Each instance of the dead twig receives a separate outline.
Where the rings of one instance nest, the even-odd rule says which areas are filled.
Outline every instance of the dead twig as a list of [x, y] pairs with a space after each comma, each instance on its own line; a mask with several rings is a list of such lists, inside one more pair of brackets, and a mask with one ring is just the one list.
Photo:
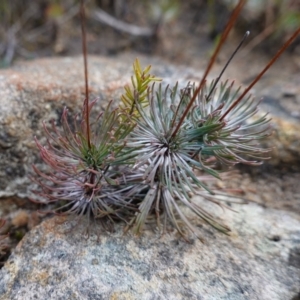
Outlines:
[[113, 28], [130, 34], [134, 36], [153, 36], [156, 34], [156, 30], [152, 28], [145, 27], [141, 27], [124, 22], [117, 19], [113, 17], [104, 11], [100, 9], [96, 9], [92, 14], [92, 18]]
[[15, 35], [15, 31], [13, 30], [9, 30], [7, 33], [7, 40], [6, 49], [3, 60], [5, 65], [10, 65], [14, 57], [17, 44], [17, 40]]

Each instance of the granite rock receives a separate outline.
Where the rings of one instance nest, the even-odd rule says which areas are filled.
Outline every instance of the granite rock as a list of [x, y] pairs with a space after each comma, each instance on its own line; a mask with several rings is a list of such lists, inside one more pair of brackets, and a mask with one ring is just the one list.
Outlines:
[[[98, 232], [86, 240], [81, 233], [84, 225], [79, 225], [74, 232], [68, 232], [70, 221], [63, 225], [60, 218], [49, 219], [33, 229], [24, 237], [0, 272], [0, 300], [13, 299], [261, 299], [291, 299], [300, 294], [300, 218], [296, 213], [250, 205], [234, 207], [240, 213], [224, 212], [222, 217], [233, 230], [230, 238], [208, 228], [197, 219], [193, 220], [207, 242], [203, 244], [197, 240], [187, 243], [174, 232], [169, 232], [161, 237], [148, 228], [140, 238], [123, 234], [122, 226], [117, 226], [115, 233]], [[42, 59], [36, 61], [19, 63], [10, 69], [0, 71], [0, 200], [7, 197], [28, 198], [34, 187], [28, 177], [32, 172], [31, 163], [40, 164], [40, 158], [33, 137], [43, 141], [42, 120], [48, 124], [52, 118], [59, 124], [63, 106], [69, 107], [70, 116], [80, 111], [84, 94], [82, 57]], [[118, 100], [124, 85], [129, 82], [134, 55], [115, 58], [89, 56], [90, 93], [99, 99], [96, 110], [100, 110], [112, 98]], [[282, 116], [282, 111], [277, 111], [274, 105], [272, 128], [274, 133], [265, 143], [265, 147], [273, 147], [272, 159], [268, 163], [276, 166], [285, 165], [297, 165], [300, 160], [300, 134], [297, 123]], [[174, 84], [179, 78], [181, 84], [199, 79], [201, 74], [189, 68], [169, 65], [156, 58], [142, 57], [142, 65], [152, 64], [154, 74], [163, 78], [166, 84]]]
[[80, 223], [73, 232], [68, 230], [73, 226], [72, 221], [64, 219], [64, 223], [57, 217], [49, 219], [29, 232], [23, 239], [0, 271], [0, 300], [13, 299], [174, 299], [229, 299], [274, 300], [291, 299], [300, 292], [300, 269], [299, 264], [300, 218], [297, 214], [262, 208], [255, 204], [238, 207], [239, 213], [225, 211], [223, 217], [232, 229], [230, 237], [216, 232], [204, 225], [198, 220], [192, 220], [200, 228], [205, 243], [192, 239], [189, 244], [172, 231], [161, 236], [147, 228], [141, 237], [136, 237], [129, 234], [123, 235], [122, 227], [118, 225], [114, 233], [98, 232], [98, 236], [92, 233], [88, 240], [81, 234], [84, 224]]

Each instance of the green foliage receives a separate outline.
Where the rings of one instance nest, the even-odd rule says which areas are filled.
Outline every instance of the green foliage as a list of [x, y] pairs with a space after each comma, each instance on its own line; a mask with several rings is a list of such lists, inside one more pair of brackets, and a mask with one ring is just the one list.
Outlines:
[[151, 68], [150, 65], [143, 70], [142, 69], [140, 63], [138, 59], [136, 59], [133, 65], [134, 76], [131, 77], [132, 86], [125, 85], [124, 90], [125, 88], [125, 93], [121, 97], [122, 104], [126, 111], [128, 111], [129, 115], [138, 116], [138, 111], [135, 104], [143, 105], [141, 106], [146, 107], [149, 105], [147, 96], [147, 92], [150, 84], [156, 81], [160, 81], [160, 79], [154, 76], [149, 73]]
[[146, 110], [140, 105], [136, 105], [141, 117], [137, 121], [137, 126], [127, 139], [127, 147], [133, 148], [136, 159], [133, 169], [136, 173], [133, 179], [136, 185], [134, 189], [138, 199], [138, 211], [130, 223], [136, 233], [140, 232], [148, 217], [155, 212], [158, 224], [166, 224], [169, 220], [179, 232], [184, 236], [184, 226], [197, 234], [194, 228], [181, 210], [182, 206], [186, 206], [202, 219], [215, 228], [225, 233], [229, 233], [229, 228], [224, 224], [218, 221], [203, 208], [193, 201], [193, 195], [199, 195], [203, 198], [209, 200], [222, 207], [226, 206], [216, 197], [212, 197], [215, 193], [207, 186], [206, 181], [213, 177], [220, 179], [221, 173], [216, 169], [216, 165], [208, 165], [212, 158], [224, 165], [233, 165], [239, 163], [255, 165], [261, 163], [256, 159], [263, 159], [267, 150], [260, 149], [255, 145], [257, 140], [265, 137], [268, 130], [266, 115], [255, 120], [251, 119], [258, 111], [253, 99], [249, 97], [235, 107], [223, 121], [222, 116], [238, 95], [239, 89], [232, 92], [233, 84], [228, 86], [227, 82], [219, 85], [219, 93], [216, 88], [209, 99], [206, 98], [215, 82], [212, 82], [209, 90], [206, 85], [200, 92], [193, 110], [189, 112], [178, 132], [174, 135], [174, 124], [178, 123], [183, 112], [195, 94], [195, 85], [189, 86], [178, 92], [178, 85], [164, 90], [160, 84], [157, 90], [154, 86], [148, 94], [150, 109]]
[[[160, 228], [162, 223], [164, 228], [170, 222], [183, 237], [186, 228], [198, 236], [197, 232], [182, 210], [185, 205], [200, 218], [218, 230], [227, 233], [231, 230], [193, 200], [193, 196], [197, 195], [222, 207], [227, 207], [218, 197], [218, 191], [214, 191], [207, 185], [207, 181], [221, 176], [216, 164], [211, 162], [219, 162], [225, 166], [243, 163], [254, 165], [259, 164], [259, 160], [264, 158], [267, 151], [256, 146], [257, 141], [266, 137], [268, 129], [266, 116], [253, 118], [258, 112], [257, 105], [250, 96], [240, 102], [228, 113], [228, 109], [239, 95], [239, 89], [234, 90], [233, 84], [220, 83], [216, 88], [213, 81], [209, 86], [205, 85], [197, 96], [193, 109], [189, 112], [175, 135], [174, 130], [195, 93], [195, 83], [180, 90], [177, 83], [172, 87], [163, 88], [162, 84], [156, 85], [153, 82], [159, 79], [150, 74], [150, 65], [143, 70], [137, 59], [133, 66], [132, 87], [126, 86], [120, 107], [112, 110], [111, 103], [95, 122], [90, 125], [86, 123], [86, 114], [90, 114], [94, 101], [85, 109], [85, 102], [80, 122], [75, 121], [75, 131], [71, 130], [67, 120], [67, 110], [65, 109], [62, 117], [63, 131], [61, 132], [53, 125], [51, 132], [45, 128], [48, 139], [48, 148], [37, 142], [42, 158], [52, 168], [52, 172], [46, 174], [34, 168], [38, 176], [34, 179], [42, 188], [41, 196], [49, 203], [59, 203], [56, 212], [81, 216], [86, 215], [90, 218], [99, 219], [104, 225], [117, 219], [126, 221], [128, 229], [132, 227], [135, 233], [140, 233], [146, 221], [155, 217]], [[90, 146], [87, 140], [87, 126], [90, 126]]]
[[[121, 167], [117, 166], [130, 162], [130, 150], [125, 150], [126, 141], [125, 138], [130, 133], [134, 126], [129, 120], [125, 123], [118, 120], [125, 114], [118, 109], [111, 109], [111, 101], [104, 112], [99, 115], [96, 121], [90, 125], [86, 123], [86, 114], [90, 114], [95, 101], [89, 104], [87, 111], [84, 103], [82, 114], [82, 119], [78, 121], [75, 117], [74, 126], [75, 130], [71, 130], [67, 116], [67, 109], [64, 109], [62, 117], [62, 131], [58, 129], [53, 123], [51, 132], [44, 126], [48, 142], [48, 147], [44, 147], [37, 141], [37, 145], [40, 150], [41, 156], [46, 163], [52, 168], [52, 172], [46, 174], [33, 167], [38, 176], [32, 179], [41, 186], [42, 191], [36, 193], [44, 198], [49, 203], [54, 202], [59, 204], [55, 211], [62, 214], [74, 214], [79, 216], [86, 215], [90, 218], [103, 218], [108, 217], [110, 221], [115, 215], [119, 215], [118, 210], [121, 206], [124, 210], [131, 205], [125, 201], [123, 194], [127, 187], [120, 185], [120, 178], [124, 172]], [[87, 126], [89, 127], [90, 137], [90, 144], [89, 146], [87, 135]]]

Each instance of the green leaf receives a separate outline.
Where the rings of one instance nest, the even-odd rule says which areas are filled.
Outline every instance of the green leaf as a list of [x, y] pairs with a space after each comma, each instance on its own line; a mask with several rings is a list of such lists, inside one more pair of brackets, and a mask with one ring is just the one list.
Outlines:
[[[121, 96], [122, 106], [131, 116], [140, 117], [139, 113], [136, 107], [136, 102], [143, 107], [148, 107], [149, 103], [147, 96], [147, 92], [150, 84], [156, 81], [162, 80], [150, 74], [151, 66], [147, 66], [143, 71], [138, 59], [136, 59], [133, 65], [134, 76], [131, 77], [132, 86], [124, 85], [125, 93]], [[122, 117], [123, 122], [125, 117]]]

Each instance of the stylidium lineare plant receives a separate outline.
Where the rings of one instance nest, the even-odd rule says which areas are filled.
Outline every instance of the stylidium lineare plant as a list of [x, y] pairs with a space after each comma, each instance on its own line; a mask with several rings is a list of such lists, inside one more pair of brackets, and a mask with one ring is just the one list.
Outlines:
[[[51, 129], [44, 128], [48, 142], [45, 146], [36, 140], [42, 158], [49, 168], [49, 172], [43, 172], [34, 166], [36, 175], [33, 179], [41, 188], [36, 192], [41, 198], [40, 202], [55, 203], [54, 212], [99, 220], [103, 225], [112, 224], [117, 220], [125, 221], [127, 231], [132, 228], [135, 233], [140, 233], [146, 222], [156, 218], [157, 227], [166, 229], [171, 223], [182, 236], [186, 236], [186, 229], [198, 236], [197, 231], [185, 212], [188, 208], [204, 222], [225, 233], [229, 233], [230, 229], [215, 216], [208, 212], [204, 205], [194, 201], [193, 196], [198, 195], [204, 199], [222, 207], [226, 207], [222, 191], [213, 190], [207, 182], [213, 179], [221, 179], [223, 175], [216, 165], [231, 166], [240, 163], [257, 166], [264, 159], [268, 158], [268, 149], [264, 149], [259, 146], [259, 141], [269, 135], [268, 116], [260, 114], [257, 101], [248, 92], [299, 34], [300, 27], [291, 37], [262, 71], [244, 91], [235, 87], [234, 82], [222, 81], [221, 77], [233, 57], [243, 42], [238, 47], [218, 77], [209, 84], [206, 79], [245, 1], [239, 1], [224, 31], [199, 84], [190, 82], [182, 89], [176, 84], [165, 87], [156, 76], [152, 75], [150, 66], [143, 69], [138, 60], [134, 61], [131, 85], [126, 85], [119, 105], [112, 105], [111, 101], [97, 119], [91, 121], [91, 111], [96, 102], [89, 100], [88, 89], [87, 51], [86, 47], [84, 23], [84, 4], [81, 0], [82, 29], [86, 95], [81, 115], [75, 117], [73, 127], [68, 123], [66, 107], [63, 112], [61, 130], [53, 123]], [[232, 201], [243, 202], [232, 196]]]

